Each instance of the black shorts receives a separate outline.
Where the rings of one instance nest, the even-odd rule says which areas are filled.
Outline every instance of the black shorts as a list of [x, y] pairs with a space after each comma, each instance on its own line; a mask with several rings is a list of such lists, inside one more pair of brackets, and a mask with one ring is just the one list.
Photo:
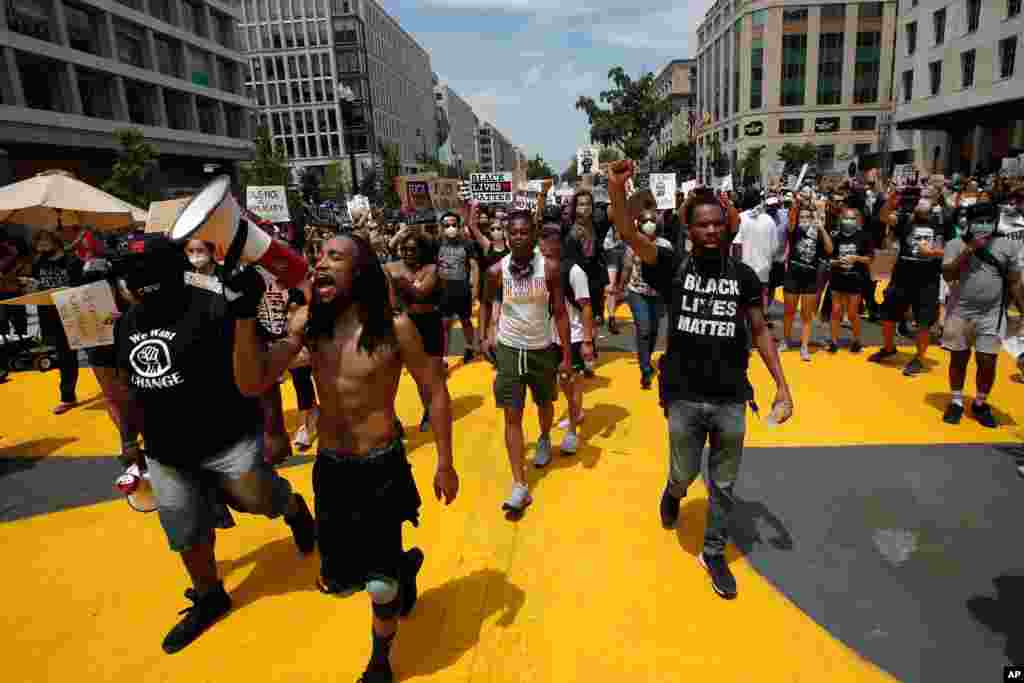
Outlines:
[[[571, 344], [570, 349], [572, 368], [578, 372], [583, 372], [586, 368], [586, 364], [582, 354], [582, 342], [576, 342]], [[554, 345], [552, 349], [555, 356], [557, 365], [561, 363], [563, 348], [559, 345]], [[595, 360], [597, 354], [595, 348]]]
[[441, 316], [446, 319], [457, 318], [462, 319], [471, 317], [472, 307], [472, 293], [468, 285], [464, 289], [460, 288], [449, 288], [442, 290], [442, 294], [439, 309]]
[[783, 285], [786, 277], [786, 267], [784, 262], [773, 262], [771, 267], [768, 286], [771, 291]]
[[409, 313], [409, 317], [417, 329], [422, 339], [425, 351], [430, 356], [439, 357], [443, 356], [443, 326], [441, 313], [437, 311], [422, 313]]
[[85, 349], [89, 365], [91, 367], [116, 368], [117, 364], [116, 354], [114, 345], [107, 345], [105, 346], [94, 347]]
[[830, 285], [831, 290], [836, 293], [853, 294], [862, 295], [866, 285], [867, 279], [861, 272], [845, 273], [840, 273], [833, 271], [831, 276]]
[[938, 301], [940, 286], [937, 278], [932, 282], [921, 286], [914, 283], [891, 283], [885, 292], [883, 307], [883, 320], [891, 322], [903, 322], [908, 308], [912, 307], [915, 321], [920, 328], [928, 328], [937, 321], [939, 305]]
[[787, 271], [783, 286], [785, 294], [808, 295], [818, 293], [818, 275], [817, 270], [797, 267], [790, 267]]
[[318, 453], [312, 473], [317, 529], [317, 541], [321, 559], [321, 575], [331, 588], [339, 591], [362, 590], [370, 578], [399, 580], [403, 559], [401, 527], [406, 520], [418, 526], [421, 499], [402, 442], [398, 441], [359, 457], [322, 448]]

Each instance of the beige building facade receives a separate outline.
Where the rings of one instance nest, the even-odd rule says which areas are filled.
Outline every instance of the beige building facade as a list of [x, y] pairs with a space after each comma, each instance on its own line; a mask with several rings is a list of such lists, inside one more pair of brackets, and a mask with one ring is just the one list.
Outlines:
[[697, 73], [695, 59], [678, 59], [670, 62], [661, 69], [655, 79], [658, 96], [671, 102], [671, 112], [666, 118], [656, 140], [652, 141], [649, 157], [656, 161], [662, 158], [671, 147], [688, 141], [688, 126], [691, 112], [695, 111]]
[[1024, 13], [1021, 0], [976, 0], [952, 2], [945, 0], [919, 0], [900, 8], [896, 44], [896, 102], [891, 146], [894, 163], [912, 163], [918, 171], [932, 173], [991, 171], [999, 169], [1003, 158], [1024, 154]]
[[742, 0], [717, 0], [698, 28], [696, 149], [699, 178], [706, 183], [736, 170], [751, 148], [760, 148], [760, 178], [768, 177], [779, 150], [786, 144], [813, 144], [817, 149], [816, 170], [819, 174], [844, 173], [855, 157], [865, 166], [878, 161], [879, 128], [891, 111], [893, 40], [896, 23], [896, 1], [811, 3], [788, 0], [777, 2]]

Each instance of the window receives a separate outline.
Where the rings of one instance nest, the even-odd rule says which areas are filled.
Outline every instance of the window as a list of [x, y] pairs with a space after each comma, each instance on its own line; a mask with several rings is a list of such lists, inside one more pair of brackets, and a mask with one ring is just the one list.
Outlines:
[[115, 19], [116, 54], [120, 62], [143, 68], [145, 64], [144, 57], [144, 49], [145, 41], [141, 27]]
[[817, 163], [819, 170], [831, 169], [833, 167], [835, 160], [835, 145], [819, 145], [817, 148]]
[[803, 119], [795, 118], [797, 119], [781, 119], [779, 122], [779, 134], [798, 134], [803, 132], [804, 124]]
[[[188, 1], [181, 3], [183, 26], [188, 30], [201, 37], [207, 37], [204, 18], [203, 6], [199, 5], [195, 5]], [[271, 8], [275, 4], [271, 1]]]
[[979, 26], [981, 9], [981, 0], [967, 0], [967, 7], [966, 11], [967, 17], [967, 33], [972, 33], [976, 32]]
[[181, 77], [181, 60], [180, 45], [168, 38], [160, 36], [155, 39], [156, 45], [159, 71], [167, 76]]
[[854, 155], [858, 157], [865, 157], [871, 154], [871, 143], [858, 143], [854, 145]]
[[908, 102], [912, 100], [913, 78], [913, 70], [907, 70], [902, 73], [903, 99], [904, 102]]
[[[856, 61], [855, 66], [854, 102], [858, 104], [877, 102], [880, 71], [881, 32], [873, 31], [862, 31], [857, 33]], [[868, 5], [861, 5], [862, 9]]]
[[157, 18], [166, 23], [170, 23], [171, 19], [170, 4], [170, 0], [150, 0], [149, 7], [149, 12]]
[[913, 55], [916, 49], [917, 30], [917, 26], [916, 22], [911, 22], [906, 25], [907, 51], [907, 55]]
[[807, 21], [808, 11], [806, 7], [801, 8], [785, 9], [783, 11], [783, 24], [789, 24], [805, 22]]
[[942, 45], [944, 41], [944, 34], [946, 22], [946, 9], [944, 8], [933, 13], [933, 21], [935, 45]]
[[841, 103], [842, 91], [842, 78], [844, 43], [843, 33], [822, 33], [819, 37], [818, 105], [835, 105]]
[[930, 89], [931, 96], [938, 95], [941, 89], [942, 65], [942, 61], [937, 61], [929, 63]]
[[1011, 18], [1017, 16], [1021, 11], [1021, 0], [1007, 0], [1007, 18]]
[[961, 54], [962, 80], [962, 88], [969, 88], [973, 86], [974, 78], [975, 52], [973, 49]]
[[782, 48], [783, 54], [781, 80], [781, 106], [800, 106], [804, 104], [806, 68], [807, 34], [789, 34], [782, 37]]
[[738, 138], [739, 136], [739, 128], [738, 124], [733, 126], [733, 138], [734, 140]]
[[728, 142], [729, 138], [729, 130], [727, 126], [726, 128], [724, 128], [722, 132], [723, 134], [722, 138], [724, 142]]
[[53, 37], [50, 27], [51, 10], [50, 3], [44, 0], [10, 0], [6, 7], [8, 26], [10, 30], [38, 39], [53, 42]]
[[883, 3], [879, 2], [867, 3], [859, 5], [859, 18], [882, 18], [882, 7]]
[[96, 55], [100, 55], [100, 46], [97, 39], [100, 34], [98, 22], [98, 16], [82, 8], [69, 4], [65, 4], [64, 9], [66, 20], [69, 45], [73, 49]]
[[999, 42], [1000, 78], [1005, 79], [1012, 78], [1014, 73], [1014, 66], [1017, 41], [1017, 36], [1012, 36]]
[[854, 131], [873, 131], [876, 127], [876, 117], [872, 116], [853, 116], [851, 122], [851, 129]]
[[832, 4], [830, 5], [825, 5], [821, 6], [821, 20], [836, 19], [845, 19], [845, 4]]

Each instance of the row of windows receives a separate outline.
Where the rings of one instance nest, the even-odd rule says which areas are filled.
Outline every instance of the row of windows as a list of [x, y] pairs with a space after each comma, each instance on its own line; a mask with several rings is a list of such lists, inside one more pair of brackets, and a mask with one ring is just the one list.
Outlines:
[[331, 78], [332, 72], [330, 54], [326, 52], [317, 53], [269, 57], [257, 57], [249, 59], [249, 81], [258, 83], [263, 82], [283, 81], [287, 79], [305, 79], [311, 77], [317, 78], [321, 76]]
[[[945, 33], [947, 21], [947, 8], [942, 8], [933, 12], [932, 17], [932, 34], [934, 46], [944, 45]], [[967, 33], [975, 33], [980, 25], [981, 11], [981, 0], [967, 0]], [[905, 25], [906, 45], [906, 52], [909, 57], [916, 52], [918, 33], [916, 20]], [[1020, 15], [1022, 0], [1006, 0], [1006, 19], [1013, 18]]]
[[[998, 41], [998, 67], [999, 79], [1008, 79], [1013, 77], [1015, 72], [1016, 51], [1018, 42], [1017, 35]], [[960, 88], [965, 89], [973, 87], [975, 80], [976, 52], [973, 48], [960, 54]], [[942, 87], [942, 61], [938, 60], [928, 63], [929, 77], [929, 94], [933, 96], [938, 95]], [[907, 70], [902, 73], [902, 87], [903, 101], [908, 102], [913, 99], [914, 89], [914, 70]]]
[[[783, 9], [783, 26], [792, 26], [808, 22], [809, 7], [788, 7]], [[874, 2], [872, 3], [859, 3], [857, 13], [859, 20], [866, 20], [879, 19], [883, 16], [883, 2]], [[820, 16], [823, 21], [845, 19], [847, 6], [843, 4], [820, 5]], [[698, 45], [703, 46], [718, 29], [720, 17], [716, 16], [710, 25], [706, 25], [698, 31]], [[764, 9], [751, 12], [752, 26], [763, 26], [767, 23], [768, 9]], [[730, 16], [729, 8], [721, 15], [725, 17]], [[1011, 3], [1015, 2], [1019, 5], [1022, 0], [1006, 0]]]
[[242, 5], [243, 13], [243, 19], [244, 23], [264, 22], [282, 19], [322, 18], [328, 18], [328, 9], [326, 3], [315, 0], [245, 0]]
[[275, 83], [267, 84], [257, 83], [249, 85], [247, 89], [249, 98], [255, 100], [259, 106], [271, 106], [322, 103], [335, 101], [334, 82], [330, 79], [313, 79], [302, 81], [292, 81], [288, 83]]
[[302, 135], [315, 134], [338, 133], [339, 129], [337, 112], [334, 108], [322, 109], [310, 109], [295, 111], [282, 111], [270, 113], [269, 117], [271, 134], [275, 136], [298, 134]]
[[246, 46], [249, 51], [276, 49], [294, 49], [307, 47], [325, 47], [331, 45], [329, 25], [327, 21], [288, 21], [281, 23], [241, 26], [242, 33], [246, 38]]

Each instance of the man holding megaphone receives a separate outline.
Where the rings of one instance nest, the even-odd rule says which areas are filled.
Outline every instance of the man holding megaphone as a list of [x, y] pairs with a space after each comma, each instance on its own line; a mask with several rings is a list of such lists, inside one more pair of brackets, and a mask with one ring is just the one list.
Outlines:
[[[406, 520], [417, 525], [421, 500], [395, 422], [395, 401], [403, 366], [408, 368], [424, 397], [428, 397], [431, 426], [437, 443], [438, 461], [434, 481], [435, 495], [449, 505], [456, 497], [459, 483], [452, 459], [450, 399], [442, 369], [425, 351], [420, 335], [408, 314], [396, 314], [391, 307], [388, 277], [367, 240], [352, 232], [326, 240], [315, 266], [311, 302], [293, 315], [288, 336], [267, 348], [258, 337], [255, 302], [237, 316], [234, 358], [235, 374], [240, 390], [247, 396], [262, 396], [304, 347], [308, 348], [320, 403], [319, 450], [312, 474], [321, 565], [318, 587], [325, 594], [344, 596], [366, 589], [372, 601], [372, 657], [361, 680], [365, 683], [390, 683], [393, 679], [388, 656], [397, 628], [397, 617], [409, 614], [417, 597], [416, 576], [424, 560], [420, 548], [403, 551], [401, 527]], [[258, 301], [265, 283], [260, 276], [247, 270], [225, 283], [225, 290], [238, 293], [239, 301]]]
[[[232, 361], [236, 317], [255, 317], [256, 301], [216, 287], [185, 283], [188, 264], [183, 245], [192, 237], [228, 247], [229, 274], [241, 255], [253, 261], [272, 251], [271, 269], [288, 276], [291, 256], [281, 247], [259, 250], [271, 240], [251, 229], [236, 230], [217, 231], [207, 220], [230, 201], [226, 180], [219, 179], [195, 196], [180, 216], [169, 235], [149, 234], [133, 237], [119, 266], [128, 289], [138, 303], [120, 317], [114, 337], [118, 366], [140, 410], [141, 424], [128, 426], [142, 431], [146, 445], [145, 460], [135, 447], [124, 454], [141, 469], [147, 469], [161, 524], [173, 551], [180, 553], [193, 585], [184, 595], [194, 604], [184, 611], [185, 617], [167, 634], [162, 647], [168, 653], [180, 651], [231, 608], [231, 600], [218, 576], [214, 551], [215, 529], [233, 525], [221, 501], [225, 500], [236, 510], [274, 518], [283, 516], [301, 553], [311, 553], [315, 544], [315, 526], [305, 501], [263, 459], [263, 416], [258, 399], [243, 395], [237, 388]], [[136, 413], [127, 409], [122, 412], [127, 419]], [[240, 272], [256, 274], [253, 267]]]

